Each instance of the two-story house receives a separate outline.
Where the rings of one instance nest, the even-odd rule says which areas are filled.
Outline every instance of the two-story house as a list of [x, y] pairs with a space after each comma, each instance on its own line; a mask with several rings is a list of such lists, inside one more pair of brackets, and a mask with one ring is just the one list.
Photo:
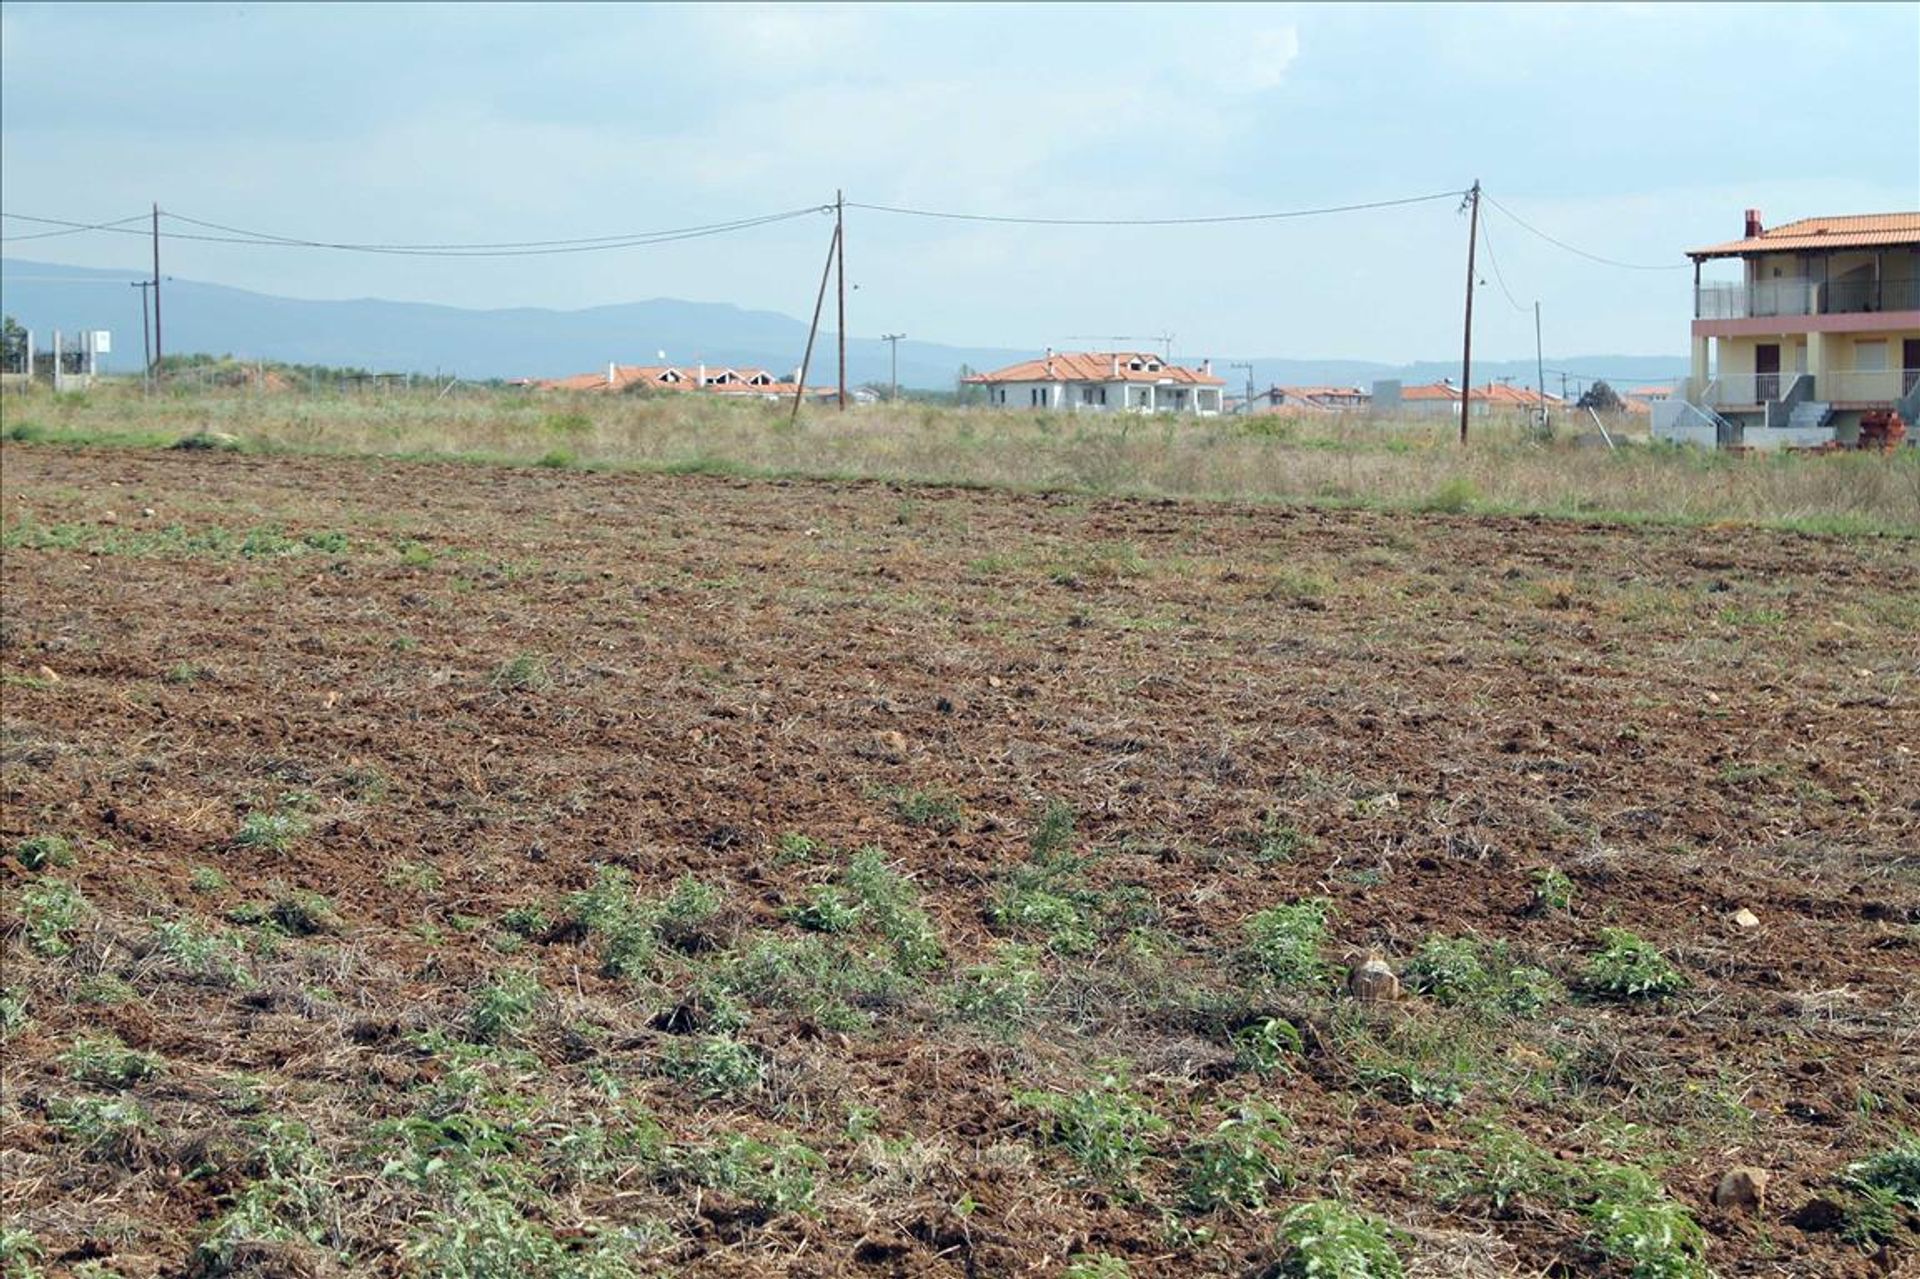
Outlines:
[[982, 386], [989, 406], [1096, 412], [1125, 411], [1191, 413], [1209, 417], [1221, 413], [1225, 381], [1213, 374], [1208, 360], [1197, 369], [1176, 365], [1155, 354], [1132, 352], [1058, 353], [1048, 350], [1043, 357], [963, 379], [968, 384]]
[[[1741, 239], [1688, 252], [1695, 265], [1691, 374], [1669, 399], [1654, 408], [1654, 434], [1660, 438], [1755, 448], [1806, 447], [1854, 440], [1863, 414], [1897, 411], [1908, 424], [1920, 417], [1920, 212], [1808, 218], [1767, 229], [1757, 210], [1747, 210]], [[1733, 278], [1707, 280], [1702, 272], [1716, 270]]]

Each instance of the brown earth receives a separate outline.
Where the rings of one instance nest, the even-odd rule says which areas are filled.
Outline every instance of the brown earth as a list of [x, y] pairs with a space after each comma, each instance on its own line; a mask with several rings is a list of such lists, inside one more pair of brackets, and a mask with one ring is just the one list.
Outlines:
[[[622, 1223], [654, 1222], [649, 1266], [687, 1274], [1058, 1275], [1074, 1254], [1113, 1254], [1139, 1275], [1254, 1274], [1274, 1260], [1273, 1224], [1291, 1202], [1339, 1194], [1409, 1231], [1400, 1244], [1414, 1274], [1609, 1273], [1577, 1205], [1445, 1203], [1422, 1173], [1422, 1151], [1465, 1149], [1478, 1119], [1499, 1119], [1561, 1159], [1644, 1162], [1705, 1227], [1719, 1274], [1874, 1275], [1913, 1261], [1909, 1233], [1874, 1255], [1803, 1208], [1920, 1114], [1920, 550], [1903, 540], [1001, 494], [979, 491], [7, 445], [4, 451], [4, 842], [57, 832], [78, 849], [71, 869], [5, 868], [6, 976], [30, 1019], [6, 1041], [6, 1223], [32, 1232], [54, 1273], [103, 1257], [125, 1274], [219, 1272], [202, 1241], [273, 1168], [257, 1150], [264, 1115], [310, 1128], [328, 1207], [220, 1262], [231, 1273], [422, 1273], [447, 1190], [403, 1184], [389, 1130], [467, 1068], [488, 1080], [466, 1105], [523, 1124], [507, 1160], [533, 1180], [506, 1193], [565, 1247]], [[867, 844], [913, 880], [945, 953], [937, 968], [846, 1022], [791, 1006], [755, 1007], [739, 1034], [769, 1065], [743, 1094], [705, 1100], [660, 1063], [711, 1021], [701, 974], [762, 936], [802, 937], [784, 914]], [[1497, 939], [1572, 987], [1535, 1018], [1477, 1022], [1418, 996], [1362, 1009], [1334, 992], [1254, 989], [1233, 960], [1253, 913], [1315, 896], [1331, 902], [1329, 962], [1376, 951], [1399, 971], [1434, 933]], [[951, 1016], [943, 989], [1008, 937], [1044, 940], [990, 912], [1049, 802], [1070, 805], [1100, 933], [1092, 953], [1047, 957], [1033, 1012], [1007, 1030]], [[636, 1100], [681, 1147], [735, 1132], [804, 1142], [822, 1158], [812, 1211], [770, 1210], [635, 1157], [571, 1179], [552, 1171], [563, 1136]], [[637, 978], [609, 976], [563, 904], [609, 865], [657, 900], [688, 874], [719, 890], [722, 909]], [[1295, 1183], [1262, 1211], [1183, 1212], [1181, 1153], [1247, 1099], [1269, 1100], [1293, 1121]], [[1081, 1089], [1112, 1061], [1169, 1125], [1128, 1185], [1088, 1177], [1014, 1093]], [[83, 1150], [60, 1103], [97, 1093], [61, 1054], [105, 1028], [166, 1064], [128, 1092], [155, 1116], [133, 1148]], [[1579, 990], [1582, 967], [1610, 925], [1654, 942], [1690, 981], [1669, 1001], [1603, 1001]], [[473, 989], [506, 966], [538, 971], [541, 1009], [511, 1062], [458, 1057]], [[28, 944], [21, 895], [44, 875], [75, 883], [94, 908], [62, 957]], [[153, 938], [179, 919], [248, 939], [242, 981], [186, 973]], [[1267, 1078], [1235, 1069], [1231, 1032], [1267, 1014], [1301, 1029], [1304, 1056]], [[338, 917], [311, 935], [266, 926], [246, 906], [321, 893]], [[1366, 1067], [1392, 1052], [1452, 1079], [1458, 1099], [1395, 1092]], [[1712, 1187], [1734, 1165], [1773, 1175], [1756, 1213], [1712, 1207]], [[284, 851], [235, 840], [250, 812], [303, 814]], [[1571, 910], [1539, 909], [1531, 876], [1552, 865], [1571, 877]], [[523, 946], [496, 922], [533, 905], [555, 922]]]

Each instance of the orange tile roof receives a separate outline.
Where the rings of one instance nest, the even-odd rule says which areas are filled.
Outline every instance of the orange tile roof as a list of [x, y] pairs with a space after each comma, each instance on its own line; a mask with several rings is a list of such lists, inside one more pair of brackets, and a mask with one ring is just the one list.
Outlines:
[[1691, 251], [1687, 254], [1695, 260], [1807, 249], [1831, 249], [1920, 245], [1920, 212], [1893, 213], [1807, 218], [1762, 231], [1759, 235]]
[[[1532, 389], [1497, 383], [1491, 383], [1475, 389], [1473, 398], [1490, 404], [1538, 407], [1543, 401], [1542, 395]], [[1543, 399], [1547, 404], [1559, 403], [1559, 398], [1548, 393]]]
[[[547, 390], [617, 393], [643, 383], [652, 390], [740, 396], [772, 396], [793, 394], [797, 388], [794, 382], [775, 379], [764, 369], [714, 366], [705, 369], [708, 379], [731, 374], [729, 382], [701, 384], [699, 367], [653, 366], [627, 366], [615, 364], [610, 379], [606, 372], [583, 373], [534, 383], [537, 388]], [[813, 394], [837, 393], [836, 388], [823, 388], [815, 384]], [[769, 380], [755, 386], [751, 380], [758, 376]]]
[[1403, 387], [1400, 399], [1421, 401], [1432, 400], [1459, 400], [1461, 391], [1450, 383], [1443, 382]]
[[[1063, 352], [966, 378], [967, 383], [984, 384], [1003, 382], [1105, 382], [1156, 383], [1164, 381], [1209, 386], [1225, 386], [1224, 379], [1202, 371], [1167, 363], [1155, 354], [1133, 352]], [[1158, 370], [1132, 370], [1127, 367], [1132, 362], [1157, 364]]]
[[1358, 387], [1350, 386], [1277, 386], [1270, 388], [1269, 394], [1277, 392], [1287, 396], [1308, 399], [1324, 397], [1352, 397], [1356, 396], [1370, 398], [1370, 392]]

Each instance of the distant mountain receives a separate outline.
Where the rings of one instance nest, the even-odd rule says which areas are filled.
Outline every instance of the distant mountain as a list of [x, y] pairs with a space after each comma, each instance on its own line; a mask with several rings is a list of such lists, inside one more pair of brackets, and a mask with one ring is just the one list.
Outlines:
[[[725, 304], [660, 299], [568, 311], [533, 308], [478, 310], [376, 299], [333, 301], [290, 299], [196, 281], [168, 280], [164, 287], [165, 349], [388, 371], [433, 372], [470, 378], [562, 376], [620, 363], [652, 363], [662, 350], [672, 364], [756, 365], [784, 374], [800, 364], [808, 326], [794, 317]], [[0, 258], [0, 309], [35, 331], [43, 348], [54, 330], [110, 329], [115, 343], [106, 367], [129, 372], [140, 365], [141, 296], [130, 273]], [[1421, 383], [1458, 375], [1458, 363], [1427, 361], [1408, 363], [1214, 356], [1215, 371], [1228, 379], [1230, 395], [1242, 391], [1245, 371], [1228, 369], [1229, 361], [1252, 362], [1255, 385], [1349, 383], [1365, 386], [1382, 377]], [[1030, 349], [953, 346], [906, 340], [899, 342], [898, 371], [903, 387], [950, 389], [961, 364], [985, 371], [1037, 355]], [[1558, 390], [1558, 370], [1589, 381], [1596, 377], [1631, 383], [1668, 380], [1686, 373], [1686, 358], [1601, 356], [1549, 360], [1548, 389]], [[890, 352], [878, 339], [854, 338], [848, 342], [848, 377], [854, 384], [887, 380]], [[1473, 366], [1475, 383], [1504, 376], [1532, 385], [1532, 361], [1495, 361]], [[835, 377], [832, 335], [823, 333], [808, 381], [824, 384]], [[1178, 360], [1197, 362], [1200, 356], [1175, 352]]]

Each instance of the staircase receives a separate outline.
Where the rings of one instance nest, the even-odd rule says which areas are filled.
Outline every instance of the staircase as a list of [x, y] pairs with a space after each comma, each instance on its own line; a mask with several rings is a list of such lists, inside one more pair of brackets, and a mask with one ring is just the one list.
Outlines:
[[1826, 427], [1832, 415], [1831, 403], [1806, 400], [1793, 404], [1786, 424], [1789, 428], [1799, 430], [1811, 430]]

